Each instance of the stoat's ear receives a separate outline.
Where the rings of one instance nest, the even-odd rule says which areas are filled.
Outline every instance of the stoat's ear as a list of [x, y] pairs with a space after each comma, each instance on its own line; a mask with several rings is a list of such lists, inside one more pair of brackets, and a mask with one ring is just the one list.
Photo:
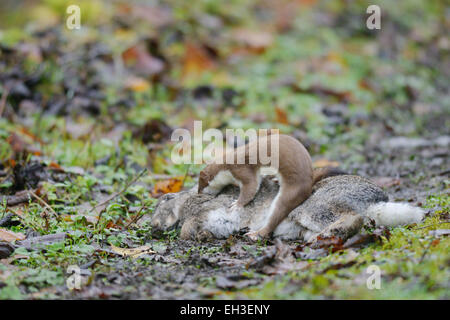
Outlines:
[[204, 188], [206, 188], [209, 184], [209, 176], [206, 172], [202, 171], [201, 171], [199, 176], [198, 189], [198, 193], [200, 194]]
[[204, 171], [201, 171], [200, 174], [200, 178], [202, 178], [204, 180], [208, 181], [209, 179], [209, 174]]

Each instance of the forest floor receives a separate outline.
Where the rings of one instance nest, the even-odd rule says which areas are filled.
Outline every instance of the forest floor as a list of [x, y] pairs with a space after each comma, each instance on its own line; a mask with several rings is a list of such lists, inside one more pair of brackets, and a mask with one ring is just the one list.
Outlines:
[[[449, 211], [450, 79], [449, 42], [445, 29], [449, 22], [442, 4], [406, 1], [391, 8], [388, 1], [379, 1], [386, 11], [381, 30], [369, 30], [365, 27], [366, 5], [341, 2], [311, 1], [201, 1], [190, 3], [174, 0], [151, 6], [123, 2], [81, 1], [83, 29], [74, 32], [63, 27], [66, 0], [30, 4], [26, 11], [10, 9], [0, 33], [0, 299], [403, 299], [450, 299]], [[367, 228], [360, 241], [347, 248], [336, 242], [324, 243], [321, 249], [312, 249], [300, 242], [249, 242], [241, 235], [205, 243], [180, 240], [177, 230], [153, 235], [150, 226], [135, 224], [143, 215], [151, 215], [159, 196], [194, 186], [202, 165], [176, 165], [171, 162], [171, 131], [176, 128], [193, 129], [193, 120], [201, 120], [205, 128], [277, 128], [301, 140], [312, 155], [315, 166], [332, 165], [373, 180], [386, 191], [392, 201], [404, 201], [423, 208], [428, 212], [422, 223], [394, 228]], [[381, 289], [368, 289], [367, 281], [372, 264], [381, 268]], [[69, 290], [78, 278], [80, 289]]]

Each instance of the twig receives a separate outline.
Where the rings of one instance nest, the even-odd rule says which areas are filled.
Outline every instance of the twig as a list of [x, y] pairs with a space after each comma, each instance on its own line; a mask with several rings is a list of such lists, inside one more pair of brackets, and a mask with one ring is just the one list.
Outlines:
[[186, 171], [186, 172], [182, 181], [181, 189], [183, 187], [186, 179], [188, 175], [190, 167], [190, 164], [188, 164]]
[[6, 204], [7, 206], [11, 206], [19, 204], [24, 202], [28, 202], [31, 197], [30, 196], [29, 191], [25, 190], [24, 191], [20, 191], [15, 194], [16, 195], [6, 196], [0, 196], [0, 203], [3, 203], [6, 199]]
[[21, 241], [17, 241], [16, 244], [20, 247], [24, 247], [29, 250], [31, 250], [35, 248], [41, 244], [44, 245], [52, 244], [53, 243], [62, 241], [66, 239], [67, 235], [65, 232], [60, 232], [62, 233], [51, 234], [35, 237], [29, 238]]
[[5, 87], [3, 92], [2, 97], [0, 101], [0, 116], [1, 118], [6, 105], [6, 100], [9, 94], [9, 89]]
[[423, 261], [430, 248], [433, 243], [434, 240], [431, 240], [429, 244], [426, 248], [419, 261], [418, 264], [421, 264]]
[[133, 184], [148, 170], [146, 169], [144, 169], [132, 180], [119, 192], [117, 192], [110, 197], [104, 201], [98, 204], [90, 209], [89, 212], [91, 212], [95, 209], [107, 203], [123, 193]]
[[[93, 211], [95, 209], [106, 204], [118, 196], [122, 194], [132, 185], [145, 173], [146, 173], [147, 169], [143, 169], [139, 174], [128, 183], [127, 184], [120, 192], [117, 192], [110, 197], [104, 201], [91, 208], [88, 212], [89, 213]], [[99, 216], [96, 225], [97, 226], [100, 221], [102, 215], [103, 209], [99, 214]]]
[[33, 223], [30, 221], [26, 221], [26, 219], [19, 214], [13, 209], [11, 208], [6, 208], [8, 209], [6, 210], [11, 212], [18, 217], [21, 221], [21, 223], [22, 223], [29, 227], [35, 231], [41, 230], [41, 227], [39, 225], [37, 226]]
[[428, 225], [422, 227], [416, 228], [416, 230], [423, 229], [430, 227], [439, 225], [443, 224], [450, 223], [450, 220], [448, 220], [438, 223], [436, 223]]
[[176, 178], [180, 176], [178, 175], [161, 174], [152, 173], [154, 172], [149, 172], [149, 175], [153, 178], [151, 179], [158, 180], [165, 180], [173, 178]]
[[136, 223], [142, 216], [140, 214], [145, 207], [146, 209], [146, 205], [142, 205], [138, 212], [136, 214], [133, 218], [125, 227], [125, 229], [128, 229], [129, 228], [131, 224]]
[[41, 198], [34, 193], [34, 192], [30, 190], [30, 194], [34, 197], [42, 204], [53, 213], [58, 221], [60, 220], [60, 218], [59, 216], [53, 208], [49, 205]]

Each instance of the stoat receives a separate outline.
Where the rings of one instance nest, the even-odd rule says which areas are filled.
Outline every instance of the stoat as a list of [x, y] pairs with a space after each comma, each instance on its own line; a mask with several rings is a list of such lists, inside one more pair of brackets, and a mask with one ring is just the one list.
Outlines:
[[[231, 207], [233, 210], [242, 208], [252, 201], [258, 191], [261, 179], [260, 171], [267, 167], [276, 169], [280, 185], [279, 191], [270, 208], [269, 218], [265, 225], [259, 230], [250, 231], [247, 235], [251, 240], [268, 237], [288, 214], [310, 196], [313, 184], [313, 174], [312, 163], [309, 153], [299, 141], [287, 135], [277, 134], [274, 140], [274, 135], [259, 137], [245, 145], [234, 149], [231, 156], [227, 152], [223, 156], [224, 161], [207, 165], [200, 173], [198, 188], [198, 193], [218, 194], [226, 185], [233, 184], [240, 187], [240, 195]], [[259, 152], [262, 147], [271, 161], [267, 163], [267, 159], [263, 160]], [[227, 157], [235, 160], [231, 165], [226, 162]], [[246, 159], [242, 164], [238, 164], [237, 159]]]

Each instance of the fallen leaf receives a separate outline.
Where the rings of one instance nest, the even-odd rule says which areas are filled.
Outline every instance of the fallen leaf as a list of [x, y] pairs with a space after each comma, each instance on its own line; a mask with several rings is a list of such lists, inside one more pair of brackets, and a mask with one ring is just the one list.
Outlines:
[[279, 123], [285, 124], [289, 124], [287, 113], [282, 109], [277, 106], [275, 109], [276, 115], [276, 121]]
[[23, 240], [27, 237], [24, 234], [12, 231], [4, 228], [0, 228], [0, 240], [6, 241], [8, 242], [12, 242], [16, 240]]
[[41, 151], [37, 148], [25, 142], [23, 138], [18, 135], [14, 133], [12, 133], [6, 140], [10, 145], [14, 153], [18, 154], [23, 153], [29, 153], [34, 155], [39, 156], [41, 155]]
[[54, 243], [64, 241], [68, 235], [64, 232], [60, 232], [60, 233], [44, 235], [45, 236], [40, 236], [28, 238], [27, 239], [16, 242], [16, 245], [23, 247], [24, 247], [29, 250], [32, 249], [43, 246], [46, 246]]
[[330, 270], [337, 270], [350, 267], [356, 264], [358, 262], [353, 260], [345, 263], [336, 263], [331, 265], [327, 267], [321, 271], [320, 270], [319, 274], [323, 274]]
[[52, 161], [48, 166], [50, 168], [56, 171], [63, 172], [64, 172], [64, 170], [60, 165], [55, 162]]
[[24, 152], [27, 146], [26, 144], [21, 137], [14, 133], [12, 133], [7, 139], [7, 141], [10, 145], [13, 151], [13, 152], [18, 153]]
[[220, 276], [216, 277], [216, 286], [219, 288], [227, 290], [233, 289], [237, 289], [239, 290], [245, 288], [249, 286], [258, 284], [260, 280], [256, 279], [248, 279], [245, 277], [236, 277], [237, 279], [236, 278], [235, 280], [233, 276], [223, 277], [225, 276]]
[[123, 8], [124, 11], [128, 16], [130, 12], [134, 17], [140, 18], [145, 20], [153, 26], [157, 28], [165, 26], [173, 22], [173, 16], [171, 10], [167, 8], [159, 6], [153, 5], [134, 5], [130, 8]]
[[307, 251], [303, 251], [304, 245], [301, 245], [294, 249], [294, 256], [303, 260], [317, 260], [324, 257], [328, 255], [328, 251], [322, 248], [316, 249], [308, 248], [308, 250]]
[[299, 1], [293, 1], [290, 0], [286, 1], [276, 1], [268, 2], [270, 9], [274, 14], [274, 21], [276, 28], [279, 32], [284, 32], [290, 30], [295, 20], [298, 15], [298, 8], [300, 4]]
[[[7, 258], [1, 258], [2, 254], [0, 253], [0, 262], [6, 265], [8, 265], [12, 263], [13, 261], [21, 259], [28, 259], [29, 257], [30, 256], [17, 254], [11, 257]], [[1, 245], [0, 247], [0, 251], [1, 253]]]
[[384, 226], [379, 226], [370, 233], [377, 238], [376, 239], [376, 240], [381, 242], [383, 239], [383, 237], [387, 239], [389, 239], [391, 235], [391, 234], [388, 228]]
[[257, 30], [253, 30], [238, 28], [240, 29], [235, 29], [232, 33], [232, 39], [240, 44], [245, 46], [252, 51], [256, 53], [261, 53], [267, 48], [272, 45], [273, 41], [273, 35], [267, 31]]
[[163, 61], [151, 55], [143, 44], [138, 44], [126, 50], [122, 53], [122, 58], [124, 62], [127, 66], [133, 66], [139, 74], [146, 76], [150, 76], [161, 73], [164, 69], [165, 66]]
[[65, 215], [63, 216], [63, 220], [67, 222], [73, 222], [78, 220], [83, 221], [84, 218], [86, 224], [96, 225], [98, 221], [98, 216], [94, 216], [85, 214], [78, 214], [76, 215]]
[[84, 137], [91, 133], [94, 127], [94, 123], [89, 123], [85, 121], [80, 122], [76, 122], [72, 120], [66, 120], [65, 126], [65, 130], [72, 138], [77, 139]]
[[284, 274], [289, 271], [294, 270], [301, 270], [309, 266], [309, 263], [305, 261], [297, 261], [294, 257], [294, 252], [292, 248], [288, 245], [284, 243], [279, 239], [275, 239], [275, 246], [270, 247], [264, 252], [262, 256], [256, 258], [251, 260], [247, 265], [247, 269], [250, 267], [255, 268], [256, 270], [269, 275]]
[[179, 177], [181, 178], [171, 178], [167, 180], [159, 181], [155, 184], [153, 192], [153, 194], [157, 195], [169, 193], [176, 193], [180, 191], [182, 187], [183, 182], [183, 178]]
[[432, 236], [438, 237], [441, 236], [446, 236], [450, 234], [450, 229], [437, 229], [439, 230], [435, 230], [429, 231], [429, 233], [428, 234]]
[[344, 249], [343, 246], [343, 241], [341, 238], [333, 236], [329, 237], [325, 237], [317, 236], [317, 238], [312, 247], [315, 248], [322, 248], [326, 249], [331, 248], [331, 252], [336, 252]]
[[110, 244], [112, 251], [121, 255], [127, 257], [137, 258], [145, 254], [156, 253], [155, 251], [151, 250], [150, 246], [142, 246], [135, 248], [122, 248], [115, 246], [112, 244]]
[[35, 135], [28, 129], [24, 127], [21, 127], [19, 130], [20, 132], [30, 138], [35, 142], [38, 142], [42, 144], [44, 143], [40, 138]]
[[436, 246], [440, 243], [440, 239], [434, 239], [431, 243], [432, 246]]
[[368, 244], [372, 243], [376, 241], [376, 237], [371, 234], [364, 234], [358, 233], [346, 241], [343, 246], [345, 248], [357, 248], [362, 247]]
[[116, 229], [120, 229], [123, 228], [119, 225], [111, 221], [109, 221], [105, 227], [105, 229], [110, 229], [112, 228]]
[[183, 60], [183, 76], [194, 74], [199, 74], [205, 71], [214, 68], [215, 64], [212, 58], [204, 48], [198, 45], [191, 43], [187, 43], [185, 47], [185, 54]]
[[149, 90], [150, 88], [150, 83], [146, 80], [142, 78], [138, 77], [129, 77], [125, 82], [125, 88], [129, 89], [135, 92], [144, 92]]
[[24, 214], [25, 206], [26, 205], [20, 204], [9, 207], [8, 210], [10, 211], [21, 218], [25, 218], [25, 212]]

